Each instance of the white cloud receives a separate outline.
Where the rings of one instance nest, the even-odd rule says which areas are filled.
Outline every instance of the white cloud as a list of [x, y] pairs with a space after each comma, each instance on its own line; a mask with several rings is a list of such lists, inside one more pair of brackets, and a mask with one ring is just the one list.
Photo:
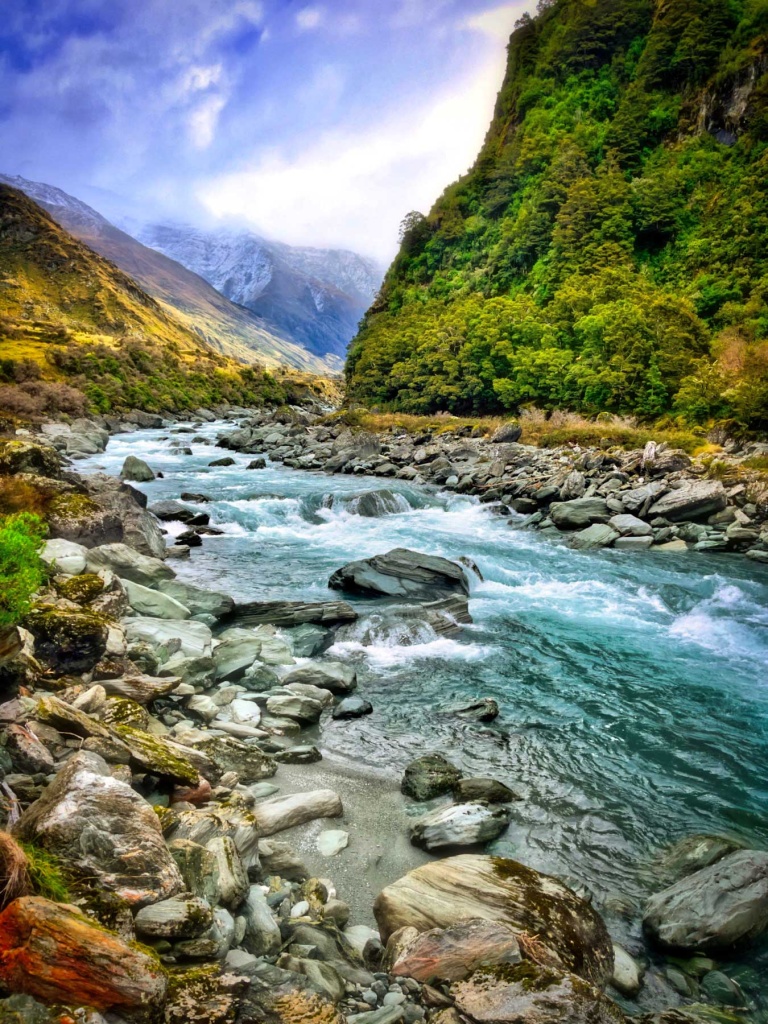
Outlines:
[[225, 97], [214, 93], [201, 101], [189, 115], [187, 124], [190, 140], [197, 149], [206, 149], [212, 144], [219, 116], [226, 103]]
[[507, 43], [514, 27], [515, 21], [532, 8], [529, 0], [518, 0], [518, 2], [508, 3], [473, 16], [468, 19], [463, 23], [463, 27], [482, 33]]
[[297, 12], [295, 19], [296, 26], [301, 31], [312, 31], [320, 27], [325, 13], [321, 7], [306, 7]]
[[256, 156], [249, 169], [200, 181], [195, 194], [207, 211], [218, 219], [249, 223], [255, 228], [291, 244], [342, 245], [386, 260], [393, 256], [400, 219], [412, 209], [428, 210], [445, 187], [470, 167], [483, 141], [504, 71], [504, 51], [502, 47], [471, 76], [425, 105], [402, 103], [373, 127], [356, 131], [350, 128], [325, 134], [318, 142], [292, 157], [278, 150]]
[[186, 69], [183, 78], [183, 87], [186, 92], [191, 93], [205, 90], [216, 84], [220, 81], [222, 73], [222, 64], [204, 66], [198, 65]]

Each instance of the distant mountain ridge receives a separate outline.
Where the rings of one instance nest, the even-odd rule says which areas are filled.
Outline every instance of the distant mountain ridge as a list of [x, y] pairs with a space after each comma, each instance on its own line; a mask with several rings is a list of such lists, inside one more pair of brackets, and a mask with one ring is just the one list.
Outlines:
[[205, 231], [186, 225], [154, 224], [140, 230], [137, 235], [140, 241], [200, 275], [226, 297], [262, 317], [269, 324], [320, 356], [334, 355], [343, 359], [349, 341], [355, 334], [359, 321], [374, 299], [384, 273], [375, 262], [350, 251], [297, 247], [267, 240], [251, 232]]
[[90, 206], [55, 186], [0, 174], [0, 181], [22, 191], [51, 214], [59, 224], [91, 249], [110, 260], [132, 277], [173, 316], [215, 349], [226, 355], [245, 361], [259, 360], [269, 366], [285, 365], [322, 375], [338, 369], [339, 359], [324, 359], [315, 355], [249, 310], [230, 301], [201, 277], [177, 262], [146, 246], [115, 226]]
[[222, 353], [242, 359], [258, 358], [270, 365], [283, 364], [318, 373], [340, 370], [351, 338], [355, 335], [360, 320], [374, 299], [384, 274], [375, 261], [346, 250], [295, 247], [263, 238], [251, 232], [205, 231], [186, 225], [153, 224], [121, 230], [86, 203], [55, 186], [1, 173], [0, 181], [24, 192], [54, 216], [61, 226], [134, 277], [149, 292]]

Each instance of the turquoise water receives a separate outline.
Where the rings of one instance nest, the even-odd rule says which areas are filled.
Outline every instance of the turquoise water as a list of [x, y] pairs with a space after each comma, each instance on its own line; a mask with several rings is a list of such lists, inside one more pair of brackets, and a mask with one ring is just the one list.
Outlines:
[[[584, 884], [600, 903], [617, 893], [638, 903], [653, 885], [651, 859], [655, 850], [691, 832], [727, 832], [764, 847], [768, 838], [768, 570], [738, 556], [617, 552], [581, 553], [515, 528], [472, 499], [386, 481], [308, 473], [271, 465], [264, 471], [244, 471], [252, 456], [235, 455], [236, 467], [209, 469], [206, 463], [229, 452], [196, 443], [192, 457], [176, 454], [161, 430], [114, 437], [106, 454], [79, 464], [87, 472], [100, 466], [116, 474], [128, 453], [144, 458], [166, 478], [141, 487], [152, 501], [200, 490], [216, 499], [205, 507], [225, 536], [207, 538], [188, 563], [175, 563], [181, 578], [230, 593], [237, 599], [328, 599], [328, 575], [347, 561], [403, 546], [448, 557], [471, 556], [485, 577], [473, 585], [470, 608], [475, 623], [455, 639], [438, 639], [424, 626], [401, 647], [383, 624], [367, 647], [359, 641], [370, 620], [353, 626], [332, 653], [358, 663], [360, 691], [374, 703], [375, 714], [357, 722], [330, 723], [321, 737], [325, 750], [396, 770], [421, 751], [441, 749], [467, 770], [501, 777], [522, 795], [500, 848], [532, 866]], [[398, 490], [404, 511], [374, 520], [349, 513], [349, 495], [384, 486]], [[456, 700], [487, 695], [498, 699], [502, 716], [491, 726], [463, 723], [439, 711]], [[213, 439], [218, 429], [210, 425], [200, 432]]]

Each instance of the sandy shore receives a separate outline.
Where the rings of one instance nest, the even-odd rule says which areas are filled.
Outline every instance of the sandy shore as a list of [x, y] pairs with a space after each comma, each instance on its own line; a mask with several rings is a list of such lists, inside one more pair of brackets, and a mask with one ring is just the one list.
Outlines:
[[[338, 792], [344, 807], [343, 818], [318, 820], [280, 833], [274, 838], [289, 843], [301, 857], [313, 875], [333, 879], [339, 897], [351, 907], [351, 922], [355, 924], [375, 924], [371, 907], [381, 889], [415, 867], [434, 858], [412, 846], [407, 835], [409, 819], [406, 808], [413, 805], [399, 792], [400, 776], [394, 774], [325, 756], [323, 761], [310, 765], [281, 765], [273, 781], [280, 789], [280, 795], [325, 788]], [[342, 829], [349, 833], [349, 846], [339, 854], [332, 857], [324, 857], [316, 850], [316, 837], [325, 829]]]

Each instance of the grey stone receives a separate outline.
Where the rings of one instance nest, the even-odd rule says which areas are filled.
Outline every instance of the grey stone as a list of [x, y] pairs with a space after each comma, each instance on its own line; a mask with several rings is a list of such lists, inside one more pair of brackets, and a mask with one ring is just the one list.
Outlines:
[[505, 830], [510, 820], [510, 811], [505, 807], [493, 807], [479, 803], [470, 803], [438, 808], [421, 817], [410, 826], [409, 833], [412, 843], [429, 851], [445, 847], [471, 846], [486, 842], [496, 838]]
[[214, 920], [210, 905], [204, 900], [195, 896], [184, 895], [170, 898], [142, 908], [138, 912], [133, 920], [138, 934], [155, 938], [176, 939], [181, 938], [197, 938], [209, 929]]
[[668, 492], [651, 506], [649, 512], [650, 516], [661, 516], [673, 522], [689, 519], [701, 518], [722, 510], [727, 506], [727, 497], [722, 482], [714, 480], [687, 481], [679, 488]]
[[135, 908], [163, 900], [179, 893], [183, 886], [181, 875], [164, 841], [159, 819], [150, 805], [128, 785], [112, 777], [107, 763], [94, 753], [80, 752], [72, 757], [39, 799], [24, 812], [14, 828], [15, 835], [52, 853], [75, 869], [97, 880], [101, 886], [120, 895]]
[[622, 514], [613, 516], [608, 523], [623, 537], [627, 536], [636, 537], [652, 536], [653, 530], [649, 523], [647, 523], [635, 516], [630, 514]]
[[372, 558], [349, 563], [331, 576], [329, 583], [330, 588], [363, 595], [409, 598], [419, 601], [431, 601], [453, 594], [468, 595], [469, 589], [466, 572], [463, 566], [440, 557], [427, 555], [404, 548], [398, 548]]
[[462, 773], [439, 752], [418, 757], [406, 767], [401, 784], [401, 791], [416, 800], [425, 801], [442, 794], [450, 792], [462, 777]]
[[176, 573], [160, 559], [144, 555], [122, 543], [114, 543], [88, 549], [87, 567], [92, 573], [107, 569], [115, 573], [118, 577], [149, 587], [162, 579], [171, 579]]
[[595, 497], [584, 497], [569, 501], [553, 503], [550, 508], [550, 517], [559, 530], [578, 530], [595, 523], [606, 523], [610, 517], [609, 509], [604, 499]]
[[155, 474], [146, 462], [134, 456], [128, 455], [124, 461], [120, 474], [122, 479], [135, 482], [149, 482], [155, 479]]
[[332, 718], [336, 720], [353, 719], [373, 713], [373, 705], [367, 700], [358, 696], [351, 696], [343, 699], [334, 709], [332, 713]]
[[58, 572], [69, 575], [78, 575], [85, 572], [87, 561], [88, 549], [81, 545], [74, 542], [62, 539], [53, 539], [46, 542], [40, 554], [41, 559]]
[[338, 695], [345, 695], [355, 690], [357, 683], [355, 669], [351, 666], [338, 662], [318, 662], [294, 670], [284, 677], [283, 682], [286, 686], [294, 683], [309, 684]]
[[571, 535], [568, 541], [569, 546], [577, 550], [591, 550], [610, 546], [620, 535], [608, 524], [595, 523], [590, 526]]
[[662, 948], [677, 952], [700, 950], [706, 953], [731, 950], [735, 945], [748, 943], [761, 935], [768, 927], [768, 852], [742, 850], [727, 855], [715, 863], [684, 878], [650, 899], [646, 905], [643, 922], [646, 933]]
[[121, 582], [126, 591], [131, 608], [141, 615], [174, 620], [184, 620], [190, 617], [190, 610], [178, 601], [168, 595], [159, 592], [124, 578]]

